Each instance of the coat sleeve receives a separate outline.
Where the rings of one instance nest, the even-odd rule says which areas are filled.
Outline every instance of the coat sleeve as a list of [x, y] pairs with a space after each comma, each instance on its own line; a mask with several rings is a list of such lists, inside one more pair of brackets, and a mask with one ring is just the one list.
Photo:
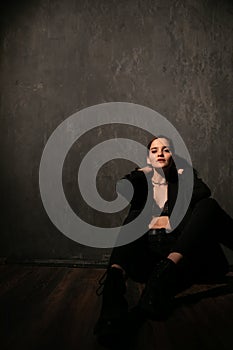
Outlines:
[[202, 199], [207, 198], [211, 196], [211, 191], [209, 187], [203, 181], [199, 176], [196, 170], [194, 168], [193, 173], [194, 176], [193, 181], [194, 179], [193, 186], [193, 190], [191, 202], [193, 205], [197, 202]]
[[147, 199], [148, 191], [147, 179], [145, 175], [142, 171], [135, 170], [130, 173], [126, 175], [121, 179], [117, 182], [116, 189], [116, 191], [129, 201], [132, 210], [140, 210], [144, 205]]

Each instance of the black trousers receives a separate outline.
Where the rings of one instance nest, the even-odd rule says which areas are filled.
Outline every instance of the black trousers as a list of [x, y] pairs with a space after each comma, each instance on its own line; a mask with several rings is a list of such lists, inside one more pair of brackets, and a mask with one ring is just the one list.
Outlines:
[[166, 256], [171, 252], [179, 252], [184, 256], [177, 265], [177, 271], [178, 291], [196, 282], [209, 281], [218, 279], [225, 275], [228, 271], [228, 262], [222, 249], [220, 243], [233, 250], [233, 220], [219, 205], [213, 198], [208, 198], [199, 201], [194, 207], [187, 223], [181, 231], [175, 230], [170, 233], [163, 235], [150, 235], [150, 231], [135, 241], [123, 246], [113, 248], [109, 263], [109, 265], [118, 264], [125, 270], [128, 277], [138, 282], [145, 283], [149, 277], [156, 263]]

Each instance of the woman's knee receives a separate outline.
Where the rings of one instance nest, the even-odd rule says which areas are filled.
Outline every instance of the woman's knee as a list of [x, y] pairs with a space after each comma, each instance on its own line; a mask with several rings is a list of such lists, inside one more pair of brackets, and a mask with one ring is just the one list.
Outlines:
[[214, 198], [204, 198], [200, 200], [195, 204], [195, 208], [202, 208], [204, 210], [209, 210], [214, 211], [218, 210], [219, 206], [217, 202]]
[[111, 266], [109, 267], [113, 268], [117, 268], [123, 271], [124, 273], [125, 271], [124, 269], [121, 265], [117, 264], [113, 264], [115, 263], [111, 264]]

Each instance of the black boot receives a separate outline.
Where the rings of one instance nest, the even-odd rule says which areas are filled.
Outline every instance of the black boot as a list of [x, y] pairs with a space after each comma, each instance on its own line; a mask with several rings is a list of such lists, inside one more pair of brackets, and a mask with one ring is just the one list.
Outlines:
[[159, 320], [167, 318], [170, 313], [172, 309], [173, 302], [176, 285], [176, 264], [172, 260], [165, 258], [158, 263], [155, 267], [151, 274], [139, 301], [139, 307], [144, 314], [150, 318]]
[[[102, 305], [100, 315], [94, 329], [94, 333], [97, 337], [98, 342], [102, 345], [106, 346], [110, 346], [119, 342], [124, 335], [125, 328], [127, 319], [128, 304], [124, 296], [126, 289], [126, 287], [122, 269], [112, 267], [114, 268], [109, 268], [106, 272], [106, 278], [103, 284], [102, 299]], [[97, 292], [98, 296], [101, 294]]]

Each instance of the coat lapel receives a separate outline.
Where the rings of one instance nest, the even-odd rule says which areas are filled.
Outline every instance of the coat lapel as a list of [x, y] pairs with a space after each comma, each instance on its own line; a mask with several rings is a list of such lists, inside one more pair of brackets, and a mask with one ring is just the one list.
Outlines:
[[169, 217], [171, 214], [173, 209], [176, 202], [178, 191], [178, 182], [173, 182], [175, 183], [169, 183], [168, 186], [168, 209]]

